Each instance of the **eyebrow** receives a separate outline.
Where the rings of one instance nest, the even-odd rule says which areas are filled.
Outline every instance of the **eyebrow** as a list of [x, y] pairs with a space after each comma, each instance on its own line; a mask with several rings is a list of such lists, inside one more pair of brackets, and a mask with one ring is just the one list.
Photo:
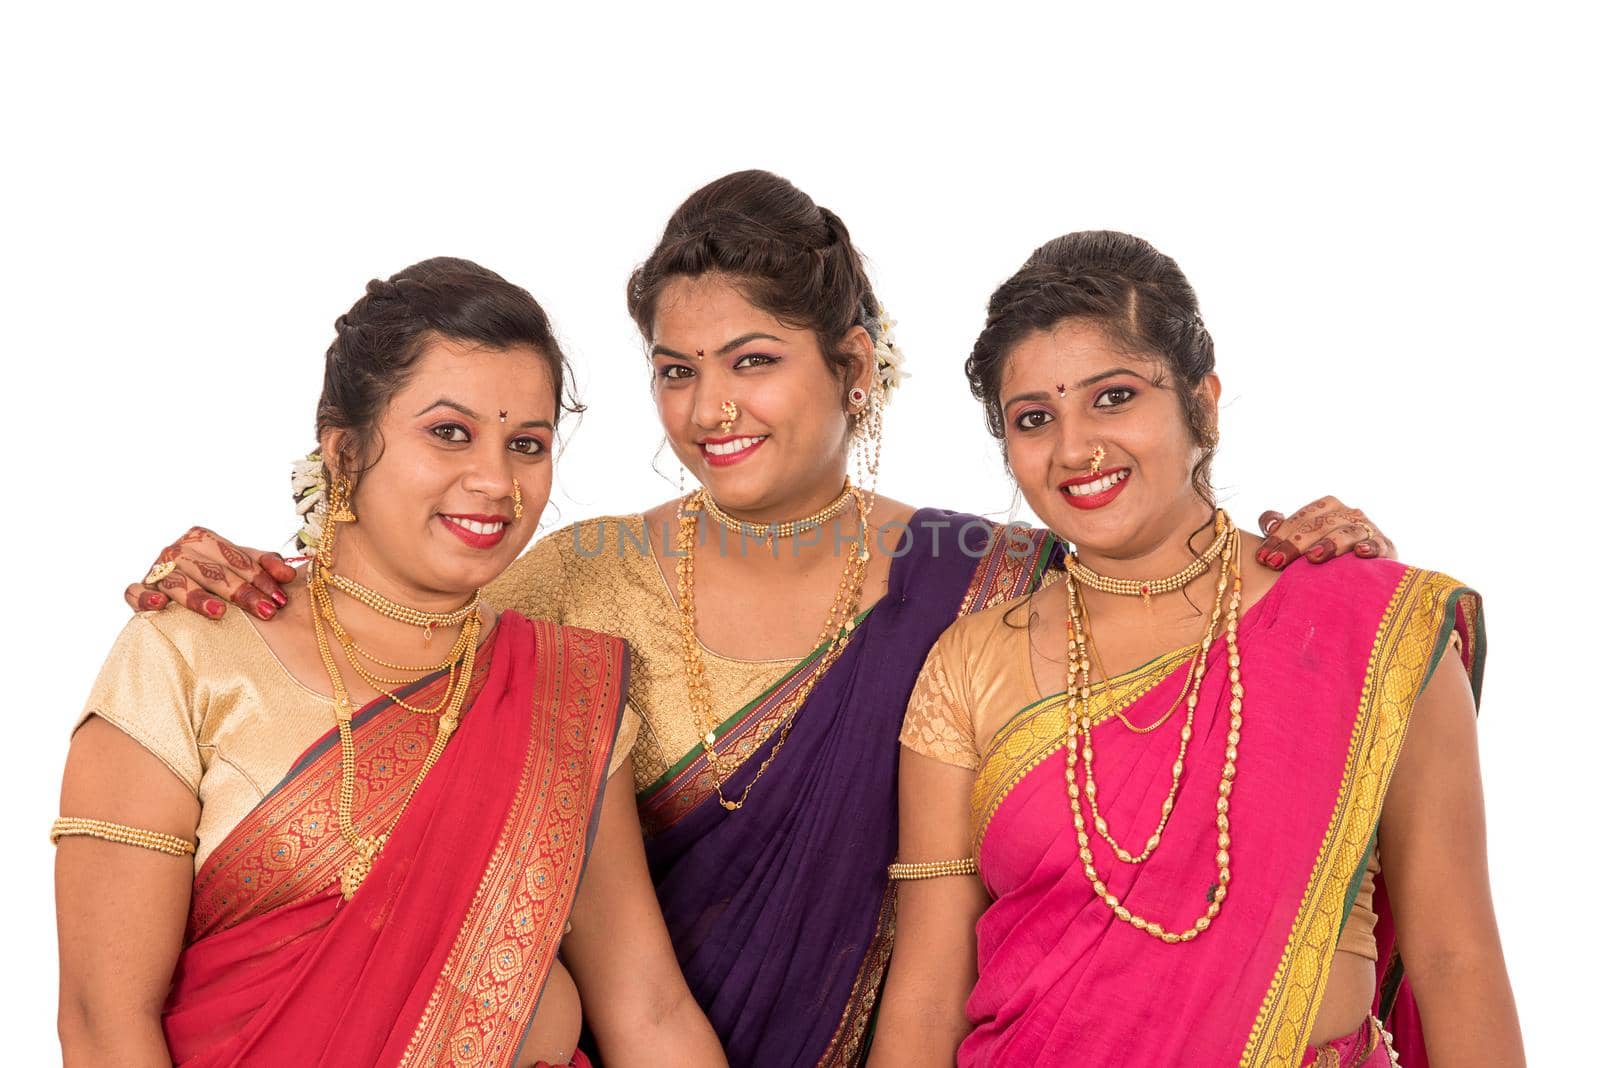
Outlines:
[[[717, 349], [714, 355], [719, 356], [724, 356], [743, 345], [756, 340], [767, 340], [782, 344], [783, 340], [775, 336], [762, 332], [750, 332], [733, 339]], [[665, 346], [657, 344], [652, 347], [650, 357], [663, 356], [679, 359], [689, 359], [690, 357]]]
[[[1079, 390], [1119, 375], [1126, 374], [1136, 377], [1150, 385], [1155, 385], [1150, 379], [1136, 371], [1123, 367], [1117, 367], [1089, 376], [1074, 384], [1072, 389]], [[1008, 408], [1017, 402], [1030, 401], [1048, 401], [1052, 395], [1048, 391], [1034, 391], [1015, 396], [1005, 401], [1001, 407]]]
[[[473, 420], [481, 422], [482, 418], [470, 408], [448, 398], [442, 397], [416, 413], [414, 417], [419, 417], [438, 408], [448, 408], [459, 412]], [[554, 427], [552, 421], [539, 419], [524, 421], [516, 425], [518, 429], [544, 428], [553, 431]]]

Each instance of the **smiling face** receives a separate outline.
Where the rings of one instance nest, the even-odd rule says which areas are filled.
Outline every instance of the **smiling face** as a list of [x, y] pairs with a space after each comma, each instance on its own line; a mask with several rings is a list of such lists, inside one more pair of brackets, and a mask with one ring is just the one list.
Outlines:
[[[531, 348], [492, 349], [438, 337], [428, 341], [378, 422], [367, 469], [358, 476], [352, 502], [359, 521], [341, 527], [337, 544], [337, 570], [361, 582], [365, 573], [401, 595], [465, 597], [503, 572], [529, 542], [550, 492], [556, 399], [547, 360]], [[323, 456], [337, 456], [340, 430], [324, 434]], [[514, 479], [520, 486], [524, 517], [514, 518]]]
[[[1054, 531], [1087, 553], [1114, 560], [1146, 557], [1204, 524], [1211, 511], [1190, 480], [1201, 453], [1183, 406], [1160, 359], [1116, 345], [1101, 327], [1088, 320], [1070, 319], [1049, 330], [1029, 333], [1010, 350], [1000, 379], [1000, 399], [1005, 422], [1005, 446], [1011, 468], [1033, 511]], [[1202, 399], [1214, 413], [1220, 384], [1214, 373], [1201, 380]], [[1104, 452], [1095, 474], [1097, 449]]]
[[840, 380], [813, 331], [789, 327], [748, 301], [727, 275], [673, 278], [664, 288], [653, 323], [651, 356], [658, 413], [674, 453], [722, 507], [753, 518], [799, 514], [836, 494], [842, 484], [848, 453], [850, 422], [843, 397], [847, 388], [860, 382], [871, 367], [871, 338], [858, 326], [845, 338], [845, 350], [856, 352], [859, 371], [848, 384]]

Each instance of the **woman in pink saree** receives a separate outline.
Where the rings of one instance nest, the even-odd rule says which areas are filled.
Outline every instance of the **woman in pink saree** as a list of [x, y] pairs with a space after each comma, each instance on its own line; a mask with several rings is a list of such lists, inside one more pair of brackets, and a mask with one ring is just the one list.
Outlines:
[[[923, 1006], [920, 1039], [881, 1047], [878, 1064], [1157, 1066], [1520, 1065], [1520, 1036], [1489, 897], [1474, 720], [1484, 653], [1480, 598], [1447, 576], [1394, 563], [1264, 566], [1274, 547], [1242, 534], [1214, 504], [1207, 477], [1217, 433], [1213, 344], [1178, 265], [1136, 237], [1093, 231], [1051, 241], [996, 293], [967, 371], [1029, 505], [1074, 551], [1040, 593], [963, 618], [931, 650], [906, 716], [902, 760], [900, 936], [888, 989]], [[1331, 510], [1324, 531], [1353, 521]]]

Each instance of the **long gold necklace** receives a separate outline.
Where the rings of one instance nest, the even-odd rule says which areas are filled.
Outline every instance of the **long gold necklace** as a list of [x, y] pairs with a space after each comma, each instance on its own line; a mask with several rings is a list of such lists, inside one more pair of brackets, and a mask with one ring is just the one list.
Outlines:
[[735, 518], [722, 510], [710, 494], [700, 490], [702, 505], [706, 513], [719, 524], [745, 537], [759, 538], [764, 541], [792, 537], [800, 531], [819, 528], [823, 523], [837, 516], [852, 499], [852, 485], [847, 476], [840, 494], [819, 511], [799, 519], [773, 524], [757, 524]]
[[1156, 580], [1117, 578], [1101, 575], [1080, 562], [1075, 553], [1069, 556], [1064, 565], [1067, 573], [1085, 585], [1097, 591], [1127, 596], [1140, 596], [1148, 607], [1152, 596], [1174, 591], [1185, 587], [1209, 569], [1211, 565], [1225, 550], [1224, 528], [1230, 521], [1219, 508], [1214, 523], [1215, 539], [1191, 564], [1176, 574]]
[[[335, 720], [339, 737], [341, 778], [337, 792], [337, 819], [339, 832], [356, 855], [340, 871], [341, 894], [346, 901], [353, 897], [370, 871], [389, 834], [361, 835], [355, 829], [353, 819], [356, 759], [352, 722], [356, 710], [331, 651], [325, 623], [329, 618], [337, 625], [328, 585], [338, 522], [349, 520], [337, 519], [326, 526], [322, 545], [308, 568], [308, 585], [314, 604], [312, 619], [318, 650], [333, 690]], [[458, 670], [453, 667], [441, 704], [435, 737], [390, 826], [391, 832], [401, 819], [422, 782], [435, 765], [459, 723], [462, 706], [470, 689], [482, 619], [475, 610], [461, 619], [462, 632], [457, 642], [462, 648]], [[383, 615], [414, 624], [413, 615], [434, 616], [400, 605], [369, 590], [373, 600], [366, 602]], [[482, 593], [478, 590], [470, 604], [476, 606]]]
[[[694, 591], [694, 550], [700, 514], [710, 498], [703, 488], [687, 497], [680, 508], [676, 566], [680, 632], [691, 711], [695, 721], [705, 732], [699, 741], [720, 805], [729, 812], [743, 807], [754, 787], [786, 743], [795, 716], [821, 678], [841, 654], [853, 630], [870, 554], [868, 547], [868, 520], [875, 497], [847, 484], [846, 492], [856, 504], [860, 538], [857, 548], [849, 553], [818, 642], [825, 647], [806, 680], [784, 704], [775, 743], [737, 799], [729, 799], [723, 787], [739, 762], [724, 766], [724, 756], [715, 749], [717, 724], [699, 646]], [[771, 730], [756, 740], [757, 748], [772, 736]]]
[[[1084, 873], [1095, 893], [1119, 919], [1168, 943], [1191, 941], [1209, 927], [1220, 910], [1231, 880], [1231, 866], [1228, 809], [1236, 771], [1244, 692], [1241, 679], [1237, 632], [1242, 591], [1241, 538], [1224, 513], [1219, 513], [1219, 539], [1224, 545], [1212, 558], [1221, 556], [1224, 562], [1218, 581], [1218, 607], [1224, 590], [1230, 589], [1225, 627], [1231, 692], [1230, 727], [1218, 791], [1217, 812], [1217, 881], [1208, 895], [1208, 909], [1188, 929], [1177, 933], [1133, 912], [1109, 890], [1094, 865], [1086, 820], [1080, 804], [1081, 794], [1089, 798], [1095, 832], [1111, 845], [1118, 859], [1131, 864], [1143, 863], [1156, 850], [1175, 804], [1205, 669], [1205, 660], [1215, 634], [1216, 608], [1194, 668], [1195, 682], [1186, 699], [1187, 714], [1180, 736], [1180, 753], [1173, 766], [1173, 786], [1163, 803], [1160, 821], [1141, 854], [1132, 854], [1117, 842], [1097, 807], [1091, 735], [1095, 723], [1090, 708], [1090, 636], [1076, 586], [1077, 578], [1069, 568], [1065, 581], [1068, 627], [1068, 668], [1066, 682], [1067, 749], [1066, 786]], [[1081, 734], [1085, 768], [1084, 785], [1080, 788], [1076, 779]], [[1143, 588], [1128, 591], [1131, 595], [1145, 596]]]

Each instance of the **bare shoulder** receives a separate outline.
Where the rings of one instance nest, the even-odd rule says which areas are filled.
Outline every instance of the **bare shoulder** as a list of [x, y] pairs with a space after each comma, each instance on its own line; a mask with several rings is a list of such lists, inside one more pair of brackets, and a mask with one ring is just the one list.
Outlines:
[[870, 525], [877, 530], [890, 526], [906, 526], [918, 509], [901, 501], [880, 495], [876, 499], [872, 509]]

